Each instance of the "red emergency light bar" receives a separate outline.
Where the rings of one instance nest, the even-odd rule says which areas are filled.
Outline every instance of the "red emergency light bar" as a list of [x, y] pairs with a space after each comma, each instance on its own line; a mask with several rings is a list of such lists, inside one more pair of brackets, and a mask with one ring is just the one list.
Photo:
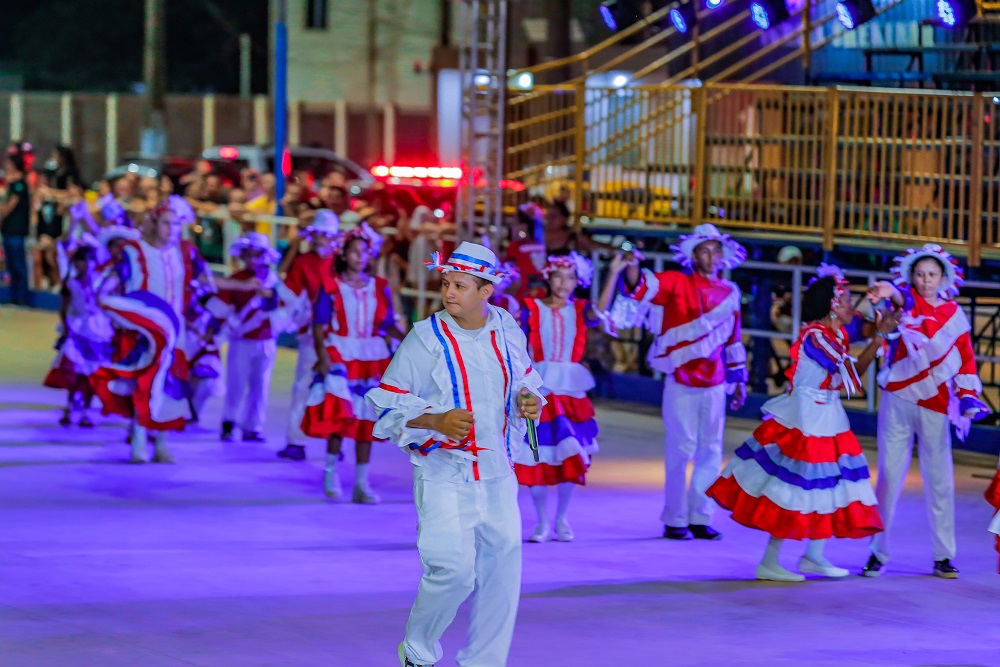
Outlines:
[[[376, 165], [370, 169], [372, 175], [392, 185], [406, 185], [416, 187], [438, 187], [447, 188], [456, 187], [468, 181], [463, 167], [439, 167], [391, 165]], [[501, 189], [508, 189], [519, 192], [525, 189], [522, 182], [506, 179], [500, 181]], [[485, 186], [486, 181], [476, 172], [475, 183], [477, 187]]]

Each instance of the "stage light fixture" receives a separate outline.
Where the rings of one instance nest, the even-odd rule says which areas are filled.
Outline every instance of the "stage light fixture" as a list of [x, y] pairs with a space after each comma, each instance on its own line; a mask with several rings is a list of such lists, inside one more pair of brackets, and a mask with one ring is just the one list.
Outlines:
[[618, 31], [618, 20], [617, 22], [618, 4], [619, 4], [617, 0], [607, 0], [600, 5], [600, 14], [605, 24], [611, 31]]
[[724, 0], [706, 0], [705, 5], [706, 9], [713, 10], [718, 8], [722, 5]]
[[686, 2], [676, 6], [670, 10], [668, 15], [671, 22], [674, 27], [679, 33], [684, 34], [697, 25], [697, 13], [692, 2]]
[[836, 9], [838, 18], [842, 25], [848, 30], [852, 30], [876, 17], [877, 13], [872, 3], [872, 0], [840, 0], [837, 4]]
[[978, 8], [976, 0], [936, 0], [936, 12], [939, 19], [945, 26], [949, 28], [960, 27], [965, 25], [978, 14]]
[[751, 16], [754, 23], [762, 30], [767, 30], [790, 18], [790, 14], [784, 0], [753, 0], [750, 6]]

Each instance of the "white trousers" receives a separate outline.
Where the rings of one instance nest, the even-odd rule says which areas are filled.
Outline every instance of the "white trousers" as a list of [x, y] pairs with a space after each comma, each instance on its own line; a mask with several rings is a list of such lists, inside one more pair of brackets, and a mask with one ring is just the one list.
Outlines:
[[[689, 387], [678, 383], [668, 375], [664, 387], [662, 409], [665, 432], [665, 500], [661, 521], [667, 526], [679, 528], [691, 525], [708, 525], [715, 509], [715, 503], [707, 497], [706, 490], [718, 478], [722, 463], [726, 394], [724, 385], [708, 388]], [[693, 460], [694, 464], [690, 485], [686, 478], [687, 465]]]
[[292, 392], [291, 404], [289, 410], [289, 421], [287, 431], [287, 443], [292, 444], [302, 444], [307, 440], [307, 436], [300, 430], [314, 373], [314, 369], [317, 359], [312, 334], [298, 336], [298, 350]]
[[[261, 432], [265, 423], [269, 388], [277, 347], [276, 339], [263, 340], [265, 341], [235, 340], [230, 342], [227, 354], [226, 373], [226, 392], [223, 409], [223, 421], [235, 422], [246, 432]], [[242, 406], [242, 418], [238, 418]]]
[[890, 556], [889, 539], [898, 500], [910, 466], [915, 435], [929, 524], [932, 532], [934, 561], [956, 557], [954, 481], [950, 421], [947, 415], [935, 412], [898, 398], [892, 392], [883, 392], [878, 415], [878, 476], [876, 494], [885, 530], [874, 537], [871, 543], [871, 550], [882, 563], [888, 562]]
[[414, 486], [414, 497], [419, 519], [417, 545], [424, 571], [406, 628], [404, 647], [407, 657], [416, 664], [433, 664], [442, 660], [443, 652], [439, 640], [454, 618], [460, 605], [473, 593], [468, 643], [457, 655], [457, 663], [463, 667], [503, 667], [507, 662], [520, 595], [521, 573], [521, 520], [517, 499], [518, 486], [515, 475], [501, 478], [467, 483], [436, 482], [417, 479]]

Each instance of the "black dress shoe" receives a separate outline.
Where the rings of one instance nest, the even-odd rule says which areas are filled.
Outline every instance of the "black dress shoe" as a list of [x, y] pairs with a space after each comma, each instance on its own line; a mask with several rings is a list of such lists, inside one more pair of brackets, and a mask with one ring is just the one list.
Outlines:
[[677, 527], [665, 526], [663, 537], [667, 539], [683, 541], [694, 539], [692, 533], [687, 527]]
[[722, 539], [722, 535], [709, 525], [691, 525], [689, 528], [691, 533], [695, 539], [707, 540], [712, 541], [717, 541]]
[[872, 554], [861, 572], [861, 576], [872, 578], [880, 576], [884, 565], [874, 554]]
[[305, 460], [306, 456], [305, 451], [305, 447], [302, 445], [292, 444], [288, 444], [284, 449], [280, 450], [277, 454], [278, 457], [296, 461], [300, 461]]
[[260, 433], [256, 432], [249, 431], [245, 431], [242, 435], [242, 442], [251, 442], [258, 443], [267, 441]]
[[223, 421], [222, 424], [222, 428], [220, 436], [220, 440], [227, 442], [232, 441], [233, 438], [234, 422], [228, 421]]
[[933, 575], [938, 577], [948, 579], [957, 579], [959, 576], [959, 570], [950, 563], [950, 559], [944, 559], [939, 561], [935, 561]]

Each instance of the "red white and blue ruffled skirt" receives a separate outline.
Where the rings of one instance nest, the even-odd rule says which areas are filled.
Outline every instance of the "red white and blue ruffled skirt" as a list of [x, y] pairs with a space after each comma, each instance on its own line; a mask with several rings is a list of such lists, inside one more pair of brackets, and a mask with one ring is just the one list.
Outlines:
[[597, 439], [599, 431], [592, 403], [585, 392], [594, 386], [593, 375], [580, 363], [543, 362], [533, 365], [543, 378], [543, 394], [547, 402], [543, 407], [537, 430], [540, 460], [536, 463], [527, 443], [522, 443], [514, 449], [513, 455], [518, 483], [528, 486], [553, 485], [566, 482], [585, 484], [585, 477], [591, 463], [591, 457], [599, 451]]
[[377, 417], [373, 408], [365, 402], [364, 396], [370, 390], [378, 387], [381, 379], [389, 364], [391, 357], [387, 344], [382, 337], [354, 338], [331, 335], [326, 348], [331, 358], [331, 372], [324, 378], [314, 377], [307, 400], [301, 427], [306, 436], [325, 439], [332, 436], [366, 442], [373, 441], [373, 428]]
[[868, 461], [851, 429], [837, 392], [796, 388], [790, 393], [775, 398], [764, 405], [765, 420], [742, 445], [707, 492], [722, 507], [731, 511], [734, 521], [782, 539], [865, 538], [882, 531], [883, 527], [869, 473]]

